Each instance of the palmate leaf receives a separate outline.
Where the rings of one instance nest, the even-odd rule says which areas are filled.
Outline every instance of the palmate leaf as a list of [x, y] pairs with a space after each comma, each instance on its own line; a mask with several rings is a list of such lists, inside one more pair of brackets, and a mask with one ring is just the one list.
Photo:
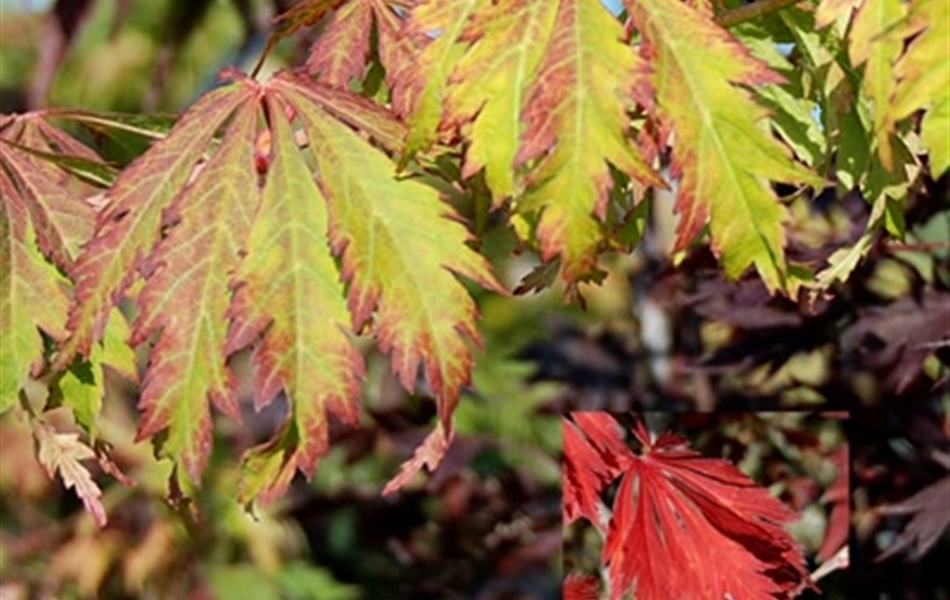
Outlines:
[[397, 65], [411, 59], [411, 39], [402, 35], [402, 21], [386, 0], [349, 0], [337, 9], [327, 26], [311, 49], [305, 68], [331, 87], [349, 89], [351, 80], [361, 81], [364, 76], [371, 54], [371, 32], [376, 31], [376, 46], [380, 61], [386, 72], [388, 82], [392, 85]]
[[[329, 200], [330, 238], [334, 252], [342, 254], [342, 275], [349, 283], [348, 300], [355, 330], [359, 330], [375, 312], [374, 331], [383, 352], [392, 351], [393, 370], [409, 390], [414, 386], [420, 365], [424, 367], [429, 384], [439, 400], [439, 415], [448, 434], [450, 417], [462, 385], [468, 382], [471, 369], [471, 352], [465, 340], [476, 341], [474, 302], [454, 274], [462, 275], [486, 287], [501, 291], [486, 261], [466, 245], [470, 235], [432, 189], [410, 179], [398, 181], [393, 176], [391, 160], [340, 123], [315, 110], [296, 86], [276, 83], [297, 113], [313, 149], [320, 185]], [[360, 169], [346, 168], [358, 164]]]
[[[397, 178], [395, 162], [374, 144], [395, 152], [406, 130], [385, 110], [350, 92], [280, 76], [262, 85], [238, 75], [235, 81], [203, 96], [171, 132], [123, 172], [109, 192], [97, 233], [76, 265], [82, 281], [74, 311], [73, 337], [64, 347], [82, 354], [100, 337], [99, 327], [86, 321], [113, 307], [139, 272], [145, 279], [131, 336], [132, 344], [152, 343], [142, 389], [138, 439], [155, 438], [161, 455], [173, 458], [191, 480], [199, 481], [213, 439], [210, 404], [237, 418], [234, 376], [226, 365], [229, 354], [253, 346], [254, 388], [258, 409], [285, 393], [292, 409], [276, 437], [245, 455], [246, 474], [238, 490], [242, 501], [270, 500], [282, 492], [298, 469], [309, 476], [328, 447], [328, 413], [355, 424], [363, 361], [351, 342], [352, 329], [372, 331], [383, 351], [391, 352], [394, 371], [411, 390], [421, 366], [440, 405], [440, 423], [422, 461], [433, 469], [452, 436], [450, 414], [471, 371], [471, 343], [477, 343], [474, 302], [455, 274], [499, 290], [485, 260], [468, 247], [469, 234], [435, 191], [411, 179]], [[423, 462], [409, 460], [402, 476], [406, 480]], [[310, 157], [301, 154], [297, 139], [306, 140]]]
[[267, 98], [273, 136], [273, 157], [260, 206], [244, 249], [248, 254], [233, 277], [237, 290], [229, 312], [233, 320], [226, 348], [228, 354], [261, 338], [254, 353], [256, 402], [258, 408], [270, 403], [284, 389], [292, 400], [293, 416], [276, 442], [257, 449], [248, 456], [248, 473], [238, 499], [244, 501], [262, 491], [263, 501], [287, 484], [297, 469], [312, 474], [318, 458], [328, 451], [327, 411], [332, 411], [343, 420], [354, 425], [358, 417], [355, 399], [359, 392], [359, 379], [364, 370], [363, 360], [348, 338], [349, 318], [339, 272], [329, 251], [327, 236], [328, 226], [326, 202], [297, 147], [284, 108], [275, 97]]
[[[607, 413], [571, 413], [579, 430], [591, 447], [623, 449], [602, 453], [611, 463], [589, 463], [590, 468], [615, 469], [622, 474], [612, 508], [612, 515], [603, 551], [603, 561], [608, 567], [612, 600], [622, 598], [633, 587], [638, 600], [729, 598], [743, 600], [793, 597], [801, 586], [809, 585], [800, 548], [782, 527], [795, 515], [725, 460], [704, 458], [690, 449], [684, 439], [666, 432], [654, 439], [638, 421], [632, 431], [644, 450], [638, 456], [625, 446], [618, 423]], [[586, 462], [570, 455], [565, 446], [566, 461]]]
[[643, 35], [642, 53], [650, 60], [655, 72], [652, 78], [661, 128], [675, 137], [672, 149], [672, 171], [680, 180], [676, 206], [680, 215], [675, 246], [682, 250], [709, 221], [712, 249], [720, 257], [727, 276], [736, 277], [753, 264], [771, 291], [787, 288], [783, 225], [788, 213], [769, 187], [769, 180], [822, 186], [822, 180], [791, 160], [789, 151], [759, 125], [768, 113], [741, 87], [780, 82], [779, 76], [749, 54], [748, 50], [712, 21], [709, 15], [672, 0], [625, 0], [635, 26]]
[[[891, 131], [894, 123], [909, 116], [918, 109], [926, 109], [920, 127], [921, 140], [929, 152], [931, 177], [938, 179], [950, 166], [950, 141], [947, 134], [950, 129], [950, 73], [946, 67], [950, 60], [950, 51], [946, 42], [950, 34], [950, 8], [947, 3], [939, 0], [917, 0], [910, 4], [909, 20], [906, 26], [894, 33], [905, 39], [915, 35], [894, 67], [893, 74], [897, 80], [890, 109], [885, 114], [884, 131]], [[891, 147], [881, 145], [882, 160], [890, 167], [891, 161], [888, 152]]]
[[529, 189], [515, 205], [519, 212], [540, 210], [536, 233], [544, 260], [561, 258], [561, 277], [569, 283], [589, 278], [596, 270], [597, 251], [603, 240], [599, 225], [607, 216], [608, 195], [613, 183], [608, 163], [642, 183], [663, 186], [660, 176], [647, 166], [626, 135], [628, 131], [627, 109], [632, 107], [631, 96], [647, 101], [641, 92], [645, 83], [645, 66], [625, 42], [622, 27], [598, 0], [562, 0], [559, 4], [554, 35], [530, 88], [523, 114], [526, 128], [515, 164], [537, 159], [537, 164], [528, 176]]
[[43, 365], [43, 340], [40, 331], [59, 342], [66, 337], [66, 316], [68, 312], [70, 282], [62, 273], [71, 273], [79, 247], [91, 234], [95, 215], [92, 207], [83, 200], [96, 192], [96, 188], [53, 163], [40, 158], [35, 152], [67, 154], [92, 163], [99, 161], [92, 151], [47, 122], [44, 113], [33, 113], [21, 116], [4, 118], [0, 126], [0, 414], [16, 403], [18, 392], [28, 375], [38, 375]]
[[526, 93], [552, 34], [558, 3], [527, 0], [507, 0], [487, 6], [468, 20], [459, 40], [472, 44], [454, 66], [441, 126], [455, 128], [471, 121], [467, 138], [472, 141], [466, 151], [461, 175], [468, 179], [483, 168], [496, 205], [516, 193], [514, 162], [518, 149], [522, 127], [520, 117], [526, 98]]

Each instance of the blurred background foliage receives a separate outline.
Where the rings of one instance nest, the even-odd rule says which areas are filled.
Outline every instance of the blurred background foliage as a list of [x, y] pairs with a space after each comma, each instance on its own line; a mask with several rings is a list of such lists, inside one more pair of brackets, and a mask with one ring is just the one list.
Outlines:
[[[901, 533], [907, 518], [878, 516], [877, 506], [907, 498], [934, 481], [929, 451], [945, 441], [950, 390], [950, 318], [950, 205], [946, 177], [916, 180], [906, 200], [906, 240], [897, 243], [874, 235], [868, 255], [850, 278], [825, 297], [771, 298], [758, 280], [723, 281], [714, 257], [700, 247], [675, 258], [670, 254], [674, 217], [669, 195], [653, 197], [646, 230], [630, 233], [639, 249], [607, 258], [602, 285], [581, 287], [582, 304], [565, 304], [562, 287], [511, 297], [477, 291], [484, 342], [472, 381], [455, 414], [458, 438], [439, 471], [390, 499], [378, 493], [432, 425], [436, 408], [421, 386], [418, 395], [407, 395], [389, 373], [385, 359], [364, 346], [369, 364], [360, 430], [332, 429], [333, 446], [312, 482], [298, 481], [284, 500], [248, 515], [234, 500], [238, 453], [270, 435], [287, 407], [279, 402], [258, 415], [246, 390], [244, 425], [218, 420], [215, 451], [201, 488], [166, 496], [169, 466], [154, 459], [148, 444], [134, 442], [136, 389], [117, 376], [109, 379], [98, 441], [112, 446], [116, 464], [136, 485], [127, 487], [100, 473], [111, 524], [99, 532], [74, 495], [49, 478], [36, 461], [28, 424], [9, 417], [0, 421], [0, 596], [5, 600], [36, 598], [194, 599], [243, 597], [300, 599], [557, 598], [562, 557], [559, 489], [560, 415], [569, 410], [757, 411], [835, 409], [880, 416], [889, 439], [900, 440], [909, 415], [923, 414], [943, 427], [944, 441], [917, 441], [914, 452], [862, 453], [868, 469], [854, 478], [865, 489], [853, 513], [867, 551], [853, 559], [862, 571]], [[264, 45], [271, 17], [291, 3], [277, 0], [110, 0], [62, 2], [74, 9], [56, 19], [23, 1], [3, 0], [0, 16], [0, 112], [47, 105], [132, 113], [175, 113], [215, 83], [219, 68], [234, 63], [248, 70]], [[790, 258], [818, 264], [840, 247], [857, 242], [868, 219], [869, 204], [859, 195], [828, 190], [819, 196], [791, 198]], [[538, 262], [487, 209], [484, 187], [441, 178], [440, 185], [481, 236], [483, 251], [510, 290], [546, 277]], [[827, 457], [799, 465], [773, 446], [751, 468], [781, 465], [763, 475], [790, 502], [795, 478], [806, 471], [825, 486]], [[891, 597], [949, 597], [936, 581], [892, 568]], [[304, 32], [277, 45], [264, 70], [278, 69], [304, 56], [314, 32]], [[121, 166], [144, 149], [147, 139], [127, 144], [84, 133], [86, 141]], [[697, 444], [725, 454], [754, 446], [722, 442], [748, 424], [701, 434]], [[800, 510], [827, 512], [811, 491]], [[49, 417], [68, 431], [72, 416], [62, 409]], [[822, 520], [817, 518], [805, 538], [813, 552]], [[162, 132], [170, 117], [147, 118], [147, 128]], [[458, 173], [458, 155], [442, 156], [442, 163]], [[945, 542], [924, 553], [921, 565], [946, 548]], [[235, 370], [247, 379], [246, 357], [238, 356]]]

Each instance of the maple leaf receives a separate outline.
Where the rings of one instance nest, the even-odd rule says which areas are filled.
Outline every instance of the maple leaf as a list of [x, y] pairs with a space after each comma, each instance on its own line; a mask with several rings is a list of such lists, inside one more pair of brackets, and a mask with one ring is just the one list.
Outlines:
[[[894, 34], [906, 39], [914, 36], [894, 66], [892, 75], [897, 79], [893, 92], [890, 109], [883, 112], [882, 131], [892, 131], [895, 122], [909, 116], [920, 108], [926, 109], [920, 125], [921, 140], [930, 153], [930, 175], [937, 180], [950, 166], [950, 143], [946, 134], [950, 127], [950, 74], [945, 67], [950, 61], [950, 53], [946, 41], [950, 35], [950, 9], [946, 3], [939, 0], [918, 0], [909, 4], [909, 17], [906, 25]], [[887, 166], [891, 166], [890, 145], [882, 144], [879, 148], [882, 160]]]
[[107, 517], [101, 501], [102, 492], [93, 480], [89, 472], [80, 461], [95, 458], [95, 454], [91, 448], [79, 441], [77, 433], [59, 433], [49, 425], [38, 420], [33, 420], [33, 433], [38, 446], [38, 459], [51, 478], [58, 472], [66, 489], [73, 488], [82, 501], [86, 509], [101, 528], [107, 524]]
[[324, 30], [311, 49], [305, 68], [330, 86], [349, 89], [351, 80], [362, 81], [371, 53], [371, 34], [375, 28], [377, 50], [388, 82], [392, 85], [398, 65], [410, 59], [410, 40], [401, 34], [402, 22], [386, 0], [350, 0], [338, 8]]
[[265, 503], [282, 490], [297, 469], [309, 475], [315, 468], [317, 459], [328, 451], [327, 411], [332, 411], [350, 425], [358, 422], [355, 400], [359, 392], [359, 378], [364, 370], [363, 360], [348, 338], [349, 317], [339, 273], [329, 249], [326, 201], [296, 145], [283, 105], [271, 95], [267, 97], [273, 135], [273, 156], [260, 205], [245, 246], [246, 255], [234, 276], [235, 296], [228, 313], [232, 320], [225, 351], [229, 354], [261, 337], [253, 355], [255, 403], [258, 409], [270, 403], [283, 388], [291, 401], [292, 417], [276, 440], [247, 454], [248, 475], [244, 478], [239, 499], [243, 502], [259, 494]]
[[596, 600], [600, 597], [599, 582], [595, 576], [578, 572], [572, 572], [565, 577], [563, 584], [563, 596], [564, 600]]
[[607, 413], [583, 411], [570, 413], [577, 426], [566, 419], [562, 422], [564, 451], [564, 459], [562, 467], [564, 523], [569, 524], [583, 516], [602, 530], [606, 530], [607, 525], [604, 521], [604, 513], [600, 496], [603, 489], [619, 475], [633, 456], [622, 440], [622, 431], [619, 424]]
[[[608, 565], [612, 600], [618, 599], [634, 586], [638, 600], [677, 598], [692, 599], [727, 598], [755, 600], [764, 597], [788, 598], [809, 581], [802, 564], [804, 560], [796, 543], [781, 527], [795, 515], [725, 460], [704, 458], [688, 448], [684, 438], [665, 432], [654, 440], [639, 421], [632, 430], [644, 450], [638, 457], [624, 450], [622, 474], [603, 551], [603, 562]], [[612, 418], [604, 413], [591, 421], [599, 428], [577, 424], [584, 434], [605, 447], [622, 443], [617, 425], [607, 426]], [[709, 548], [716, 548], [715, 558], [710, 556]]]
[[[445, 418], [470, 374], [471, 354], [464, 339], [476, 340], [474, 302], [453, 273], [466, 277], [488, 288], [502, 291], [485, 260], [465, 244], [471, 237], [449, 206], [441, 201], [434, 190], [411, 179], [396, 179], [392, 161], [349, 129], [312, 108], [294, 86], [277, 83], [297, 114], [312, 145], [319, 181], [329, 203], [330, 237], [334, 252], [342, 254], [342, 275], [350, 284], [347, 296], [355, 330], [359, 330], [375, 311], [374, 329], [382, 351], [392, 351], [393, 369], [405, 387], [413, 389], [419, 365], [423, 363], [429, 383], [440, 400], [440, 414]], [[359, 163], [359, 171], [345, 168]]]
[[412, 41], [418, 49], [414, 60], [401, 62], [394, 71], [393, 107], [395, 112], [407, 124], [409, 129], [405, 143], [404, 162], [420, 151], [428, 149], [436, 138], [436, 132], [441, 121], [446, 84], [451, 73], [467, 45], [461, 38], [470, 17], [481, 7], [488, 5], [488, 0], [462, 0], [455, 2], [444, 2], [436, 0], [425, 0], [414, 5], [401, 34]]
[[893, 28], [904, 19], [907, 11], [906, 5], [899, 0], [865, 0], [854, 15], [848, 38], [850, 60], [855, 67], [863, 65], [861, 92], [870, 102], [873, 109], [873, 131], [882, 160], [886, 166], [893, 167], [893, 156], [889, 137], [892, 127], [889, 103], [896, 90], [893, 64], [900, 54], [903, 46], [903, 41], [883, 34]]
[[528, 189], [515, 206], [520, 213], [541, 210], [536, 232], [544, 261], [560, 256], [562, 280], [573, 282], [591, 278], [596, 269], [597, 252], [603, 238], [599, 225], [607, 216], [608, 194], [613, 184], [608, 163], [643, 183], [663, 187], [660, 176], [647, 166], [627, 137], [629, 126], [626, 111], [633, 106], [630, 96], [649, 101], [641, 93], [645, 80], [646, 68], [626, 42], [622, 26], [598, 0], [564, 0], [560, 3], [554, 27], [558, 33], [553, 37], [527, 95], [527, 102], [522, 114], [525, 126], [522, 144], [515, 159], [517, 165], [537, 158], [537, 163], [528, 176]]
[[655, 68], [652, 80], [662, 132], [675, 134], [676, 141], [672, 149], [672, 172], [680, 181], [675, 205], [680, 216], [675, 247], [681, 251], [709, 221], [712, 249], [720, 257], [727, 276], [736, 279], [749, 265], [754, 265], [771, 292], [786, 287], [783, 226], [788, 212], [768, 186], [768, 180], [822, 186], [822, 180], [792, 160], [788, 149], [759, 126], [768, 114], [743, 87], [782, 82], [781, 77], [755, 58], [730, 33], [715, 24], [710, 15], [673, 0], [625, 0], [625, 4], [636, 27], [645, 38], [640, 50]]
[[14, 404], [22, 384], [28, 374], [38, 375], [43, 365], [43, 341], [40, 330], [55, 340], [62, 341], [66, 336], [65, 324], [69, 306], [68, 291], [71, 283], [56, 268], [68, 273], [72, 271], [79, 246], [87, 240], [93, 230], [94, 210], [83, 200], [94, 193], [96, 189], [52, 162], [39, 157], [37, 153], [59, 152], [91, 162], [100, 162], [91, 150], [47, 122], [43, 113], [31, 113], [26, 115], [5, 118], [0, 125], [0, 339], [0, 412], [4, 412]]
[[236, 84], [216, 89], [199, 99], [182, 117], [169, 134], [126, 168], [106, 194], [106, 207], [98, 216], [94, 237], [85, 247], [72, 272], [76, 285], [76, 301], [70, 313], [68, 325], [71, 335], [60, 351], [59, 366], [70, 363], [76, 353], [87, 356], [94, 341], [100, 339], [110, 311], [135, 278], [135, 274], [160, 238], [162, 227], [162, 213], [189, 180], [196, 165], [209, 146], [216, 131], [245, 96], [235, 92]]
[[527, 89], [534, 79], [536, 69], [543, 58], [553, 30], [558, 3], [523, 0], [509, 0], [492, 4], [472, 15], [459, 36], [460, 41], [471, 43], [451, 72], [441, 128], [456, 128], [471, 121], [471, 129], [467, 134], [470, 144], [466, 151], [461, 175], [467, 179], [485, 167], [487, 182], [497, 205], [516, 191], [514, 164], [522, 129], [520, 117], [526, 98]]
[[190, 184], [178, 193], [162, 217], [169, 229], [140, 267], [147, 281], [138, 298], [139, 312], [129, 341], [135, 346], [157, 334], [150, 353], [148, 369], [143, 381], [139, 406], [143, 412], [136, 439], [147, 439], [167, 427], [168, 433], [161, 445], [161, 453], [179, 460], [193, 480], [198, 481], [211, 445], [211, 414], [206, 399], [234, 418], [239, 418], [233, 374], [227, 368], [223, 351], [227, 329], [225, 315], [230, 301], [228, 273], [238, 265], [239, 252], [258, 201], [257, 174], [252, 170], [254, 141], [257, 131], [257, 106], [250, 102], [252, 90], [248, 87], [232, 94], [244, 104], [237, 109], [217, 152], [205, 162]]

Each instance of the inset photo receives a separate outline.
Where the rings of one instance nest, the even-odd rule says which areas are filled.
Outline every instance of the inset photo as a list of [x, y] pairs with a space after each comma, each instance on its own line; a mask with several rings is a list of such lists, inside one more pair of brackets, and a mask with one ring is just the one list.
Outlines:
[[614, 413], [579, 410], [564, 417], [562, 477], [563, 491], [565, 600], [668, 600], [672, 598], [740, 600], [819, 598], [845, 600], [848, 584], [850, 509], [847, 413], [782, 412], [716, 413]]

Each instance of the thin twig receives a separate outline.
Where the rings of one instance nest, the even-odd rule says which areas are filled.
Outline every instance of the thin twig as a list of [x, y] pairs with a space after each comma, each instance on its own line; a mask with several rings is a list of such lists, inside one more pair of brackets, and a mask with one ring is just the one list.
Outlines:
[[722, 12], [715, 17], [716, 23], [725, 28], [730, 28], [740, 23], [748, 21], [796, 4], [802, 0], [759, 0], [759, 1]]

